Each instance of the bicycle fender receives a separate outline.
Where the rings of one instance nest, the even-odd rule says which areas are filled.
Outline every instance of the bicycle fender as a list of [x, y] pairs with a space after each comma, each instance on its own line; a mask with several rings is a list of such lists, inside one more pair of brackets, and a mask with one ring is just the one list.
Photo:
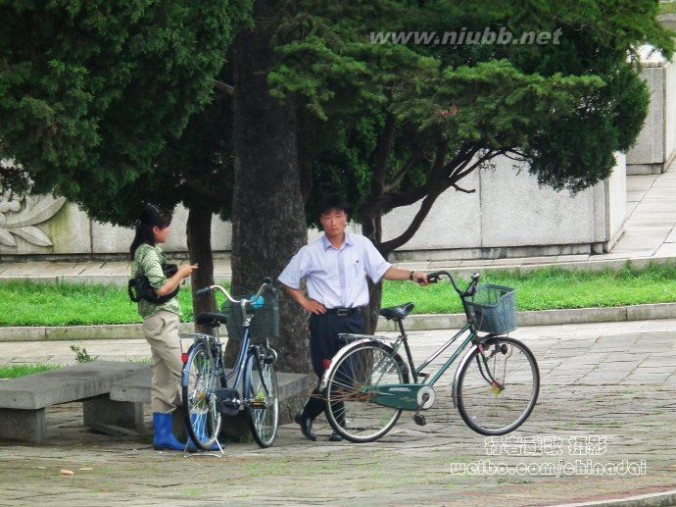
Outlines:
[[319, 390], [323, 391], [327, 388], [328, 380], [330, 374], [338, 363], [341, 358], [349, 352], [365, 343], [375, 343], [390, 350], [390, 351], [394, 352], [394, 350], [386, 339], [372, 336], [351, 342], [347, 345], [341, 348], [331, 360], [331, 366], [325, 370], [324, 374], [323, 374], [319, 384]]
[[458, 393], [457, 391], [459, 383], [459, 375], [467, 361], [469, 361], [472, 354], [476, 349], [476, 345], [472, 345], [467, 351], [462, 358], [455, 371], [452, 387], [452, 394], [453, 404], [456, 409], [457, 407], [457, 401]]
[[[209, 348], [203, 342], [197, 342], [190, 347], [187, 353], [188, 359], [197, 350], [201, 348], [205, 349], [210, 359], [213, 360], [213, 357]], [[185, 385], [189, 382], [190, 371], [187, 366], [189, 361], [186, 361], [186, 363], [182, 365], [181, 378], [181, 385]]]

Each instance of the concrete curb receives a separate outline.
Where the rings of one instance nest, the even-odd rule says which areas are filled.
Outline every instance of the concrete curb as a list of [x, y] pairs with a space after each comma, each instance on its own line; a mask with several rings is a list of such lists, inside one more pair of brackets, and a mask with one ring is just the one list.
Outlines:
[[[59, 326], [49, 327], [43, 326], [33, 327], [29, 326], [13, 327], [0, 327], [0, 342], [29, 341], [87, 340], [118, 339], [143, 338], [142, 324], [124, 324], [119, 325], [79, 326]], [[182, 323], [179, 332], [186, 333], [194, 332], [193, 323]]]
[[580, 503], [568, 504], [557, 504], [549, 507], [666, 507], [676, 505], [676, 490], [671, 490], [663, 492], [641, 495], [619, 499], [604, 500]]
[[[592, 308], [568, 310], [531, 311], [518, 313], [518, 324], [522, 327], [633, 321], [676, 318], [676, 303], [664, 303], [605, 308]], [[143, 337], [141, 323], [120, 325], [35, 327], [0, 327], [0, 342], [25, 341], [90, 340], [97, 339], [126, 339]], [[464, 314], [440, 314], [438, 315], [410, 315], [405, 322], [408, 331], [421, 331], [443, 329], [459, 329], [465, 324]], [[380, 318], [377, 331], [397, 331], [392, 323]], [[184, 333], [194, 332], [193, 323], [182, 323], [180, 329]]]

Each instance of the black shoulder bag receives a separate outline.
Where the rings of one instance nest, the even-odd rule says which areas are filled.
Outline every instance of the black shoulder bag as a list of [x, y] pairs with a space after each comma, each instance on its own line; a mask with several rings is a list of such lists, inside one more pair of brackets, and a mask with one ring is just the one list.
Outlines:
[[[162, 296], [157, 296], [146, 275], [141, 275], [137, 277], [130, 279], [128, 283], [128, 293], [129, 297], [132, 302], [138, 302], [142, 299], [154, 304], [163, 304], [176, 296], [179, 291], [179, 286], [169, 294]], [[178, 265], [166, 263], [162, 265], [163, 274], [168, 278], [174, 275], [178, 270]]]

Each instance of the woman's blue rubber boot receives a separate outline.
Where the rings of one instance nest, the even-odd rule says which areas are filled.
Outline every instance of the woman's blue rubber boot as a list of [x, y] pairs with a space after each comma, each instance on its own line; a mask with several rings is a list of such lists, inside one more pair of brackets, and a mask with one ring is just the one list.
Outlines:
[[153, 445], [156, 450], [175, 450], [182, 451], [186, 448], [185, 444], [177, 440], [173, 433], [173, 413], [153, 413], [153, 420], [154, 430]]

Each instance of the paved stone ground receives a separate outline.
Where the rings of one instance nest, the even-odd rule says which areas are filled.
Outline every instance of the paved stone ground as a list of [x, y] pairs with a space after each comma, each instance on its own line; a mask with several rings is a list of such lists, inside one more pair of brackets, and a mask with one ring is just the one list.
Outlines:
[[[83, 427], [79, 404], [58, 406], [48, 413], [49, 428], [48, 445], [39, 447], [4, 444], [0, 458], [0, 504], [17, 506], [41, 504], [77, 506], [164, 505], [431, 505], [483, 506], [492, 501], [504, 506], [542, 506], [676, 489], [675, 429], [676, 401], [674, 320], [615, 325], [565, 326], [521, 329], [514, 334], [530, 345], [541, 367], [542, 387], [538, 405], [523, 427], [507, 436], [487, 438], [468, 430], [450, 401], [451, 373], [438, 384], [438, 404], [427, 412], [428, 425], [416, 426], [407, 412], [393, 430], [380, 441], [368, 444], [328, 443], [329, 428], [324, 424], [316, 425], [321, 441], [314, 443], [302, 438], [296, 424], [282, 426], [274, 448], [258, 449], [254, 443], [227, 443], [224, 457], [153, 451], [149, 436], [111, 437], [87, 432]], [[445, 332], [423, 332], [411, 336], [416, 358], [423, 358], [444, 338]], [[61, 475], [60, 470], [71, 470], [73, 475]]]

